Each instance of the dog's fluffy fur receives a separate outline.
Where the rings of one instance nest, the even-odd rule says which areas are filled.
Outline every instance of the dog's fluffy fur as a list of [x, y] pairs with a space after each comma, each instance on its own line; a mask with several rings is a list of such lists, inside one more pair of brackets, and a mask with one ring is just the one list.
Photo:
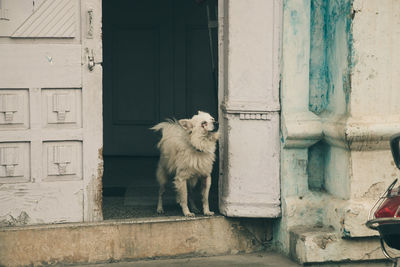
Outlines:
[[[190, 192], [196, 185], [200, 178], [203, 187], [201, 191], [202, 197], [203, 212], [206, 216], [215, 214], [209, 210], [208, 196], [211, 183], [211, 177], [212, 167], [215, 160], [215, 155], [216, 143], [219, 137], [218, 124], [210, 114], [200, 111], [190, 119], [184, 119], [177, 121], [169, 121], [160, 123], [151, 128], [153, 131], [162, 131], [162, 137], [158, 145], [160, 152], [160, 158], [156, 173], [157, 180], [160, 186], [157, 210], [158, 213], [163, 213], [162, 196], [165, 190], [165, 186], [169, 176], [174, 176], [173, 181], [177, 194], [177, 201], [180, 205], [185, 216], [195, 216], [188, 208], [188, 187]], [[194, 202], [189, 194], [189, 202], [193, 211], [197, 212]]]

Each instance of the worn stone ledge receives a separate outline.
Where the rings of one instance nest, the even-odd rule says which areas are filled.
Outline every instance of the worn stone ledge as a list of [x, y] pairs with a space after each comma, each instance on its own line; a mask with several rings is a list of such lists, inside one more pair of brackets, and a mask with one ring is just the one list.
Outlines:
[[286, 113], [282, 114], [282, 133], [284, 141], [284, 148], [306, 148], [314, 144], [319, 141], [323, 138], [323, 131], [321, 121], [321, 119], [312, 112], [301, 112], [297, 113]]
[[368, 116], [364, 117], [351, 117], [343, 115], [339, 116], [318, 116], [311, 112], [302, 112], [298, 113], [283, 113], [282, 118], [282, 131], [284, 139], [284, 148], [306, 148], [321, 140], [327, 141], [330, 145], [356, 151], [389, 149], [389, 140], [392, 135], [400, 132], [400, 122], [398, 117], [394, 116], [388, 116], [383, 119], [379, 117]]
[[[0, 228], [0, 266], [17, 266], [59, 264], [78, 264], [160, 257], [167, 257], [183, 255], [204, 255], [235, 254], [239, 252], [250, 252], [257, 251], [263, 248], [262, 243], [250, 228], [237, 220], [225, 218], [221, 216], [205, 217], [185, 218], [179, 217], [113, 221], [107, 221], [92, 223], [77, 223], [54, 225], [43, 225], [23, 227]], [[264, 224], [255, 229], [259, 232], [266, 228]]]
[[369, 116], [367, 117], [361, 117], [357, 118], [351, 117], [331, 117], [323, 118], [323, 130], [326, 141], [332, 145], [356, 151], [389, 149], [389, 141], [391, 136], [400, 132], [400, 123], [399, 118], [387, 116], [385, 119]]
[[354, 240], [348, 239], [343, 239], [330, 227], [301, 226], [299, 227], [294, 227], [290, 229], [290, 256], [294, 259], [303, 264], [316, 263], [326, 263], [334, 261], [336, 262], [345, 261], [366, 261], [371, 260], [384, 259], [384, 256], [380, 248], [380, 244], [378, 238], [367, 238]]
[[[265, 218], [276, 218], [281, 216], [280, 200], [279, 202], [278, 200], [274, 203], [254, 202], [250, 202], [242, 201], [244, 202], [234, 201], [230, 201], [227, 197], [222, 197], [220, 201], [220, 212], [226, 216], [235, 217], [259, 218], [260, 218], [260, 214], [265, 214]], [[244, 209], [244, 207], [251, 205], [252, 209]]]
[[322, 192], [320, 193], [310, 193], [304, 196], [300, 199], [297, 197], [292, 197], [286, 198], [282, 202], [285, 212], [283, 215], [289, 218], [288, 225], [289, 228], [297, 226], [301, 221], [301, 225], [322, 225], [330, 227], [331, 231], [341, 238], [361, 238], [378, 236], [378, 232], [371, 230], [365, 226], [365, 224], [368, 218], [368, 212], [375, 202], [375, 199], [368, 198], [348, 200], [343, 200]]
[[128, 225], [138, 224], [155, 223], [167, 223], [176, 222], [193, 221], [204, 220], [212, 218], [225, 218], [222, 216], [217, 216], [219, 215], [211, 217], [207, 216], [190, 217], [178, 216], [160, 217], [136, 218], [128, 219], [108, 220], [93, 222], [83, 222], [67, 223], [45, 224], [30, 225], [22, 226], [0, 227], [0, 232], [15, 231], [40, 230], [44, 230], [64, 228], [80, 228], [100, 226], [105, 226]]

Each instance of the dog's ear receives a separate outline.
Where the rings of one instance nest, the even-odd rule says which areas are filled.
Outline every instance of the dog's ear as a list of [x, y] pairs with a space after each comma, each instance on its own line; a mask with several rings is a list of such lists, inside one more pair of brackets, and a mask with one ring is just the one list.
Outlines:
[[187, 119], [182, 119], [178, 121], [181, 126], [186, 130], [191, 130], [193, 127], [193, 125], [191, 121]]
[[204, 112], [199, 110], [198, 113], [198, 115], [206, 113]]

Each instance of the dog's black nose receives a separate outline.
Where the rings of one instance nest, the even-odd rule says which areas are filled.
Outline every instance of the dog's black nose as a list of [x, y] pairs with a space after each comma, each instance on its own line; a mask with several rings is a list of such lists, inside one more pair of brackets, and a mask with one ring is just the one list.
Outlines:
[[214, 127], [213, 131], [217, 131], [219, 128], [219, 123], [217, 122], [213, 122]]

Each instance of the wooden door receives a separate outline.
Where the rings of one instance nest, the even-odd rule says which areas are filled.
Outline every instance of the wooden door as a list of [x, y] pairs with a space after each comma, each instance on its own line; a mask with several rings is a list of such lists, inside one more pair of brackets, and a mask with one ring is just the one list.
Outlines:
[[[159, 137], [148, 128], [167, 118], [183, 118], [190, 117], [199, 110], [207, 111], [217, 118], [217, 89], [212, 67], [206, 5], [199, 5], [193, 0], [163, 0], [103, 1], [104, 17], [103, 21], [104, 39], [104, 136], [105, 168], [104, 184], [106, 192], [108, 188], [136, 186], [151, 187], [155, 186], [155, 170], [158, 157], [156, 146]], [[216, 1], [210, 1], [211, 16], [215, 17]], [[214, 28], [212, 46], [216, 55], [216, 30]]]
[[88, 55], [93, 56], [97, 62], [101, 62], [101, 8], [99, 0], [1, 0], [0, 11], [1, 16], [0, 21], [0, 225], [19, 225], [41, 223], [52, 223], [102, 219], [101, 209], [102, 137], [101, 65], [96, 65], [91, 72], [88, 68]]
[[[263, 1], [255, 0], [239, 1], [230, 1], [221, 1], [219, 6], [220, 14], [219, 18], [220, 22], [219, 38], [220, 42], [220, 97], [221, 117], [220, 126], [223, 131], [220, 139], [221, 147], [221, 165], [219, 210], [222, 214], [232, 217], [246, 217], [275, 218], [280, 216], [280, 161], [281, 142], [280, 137], [280, 65], [282, 17], [282, 0]], [[283, 167], [287, 166], [288, 162], [282, 161]], [[297, 122], [294, 128], [299, 131]], [[287, 130], [283, 129], [283, 136]]]

